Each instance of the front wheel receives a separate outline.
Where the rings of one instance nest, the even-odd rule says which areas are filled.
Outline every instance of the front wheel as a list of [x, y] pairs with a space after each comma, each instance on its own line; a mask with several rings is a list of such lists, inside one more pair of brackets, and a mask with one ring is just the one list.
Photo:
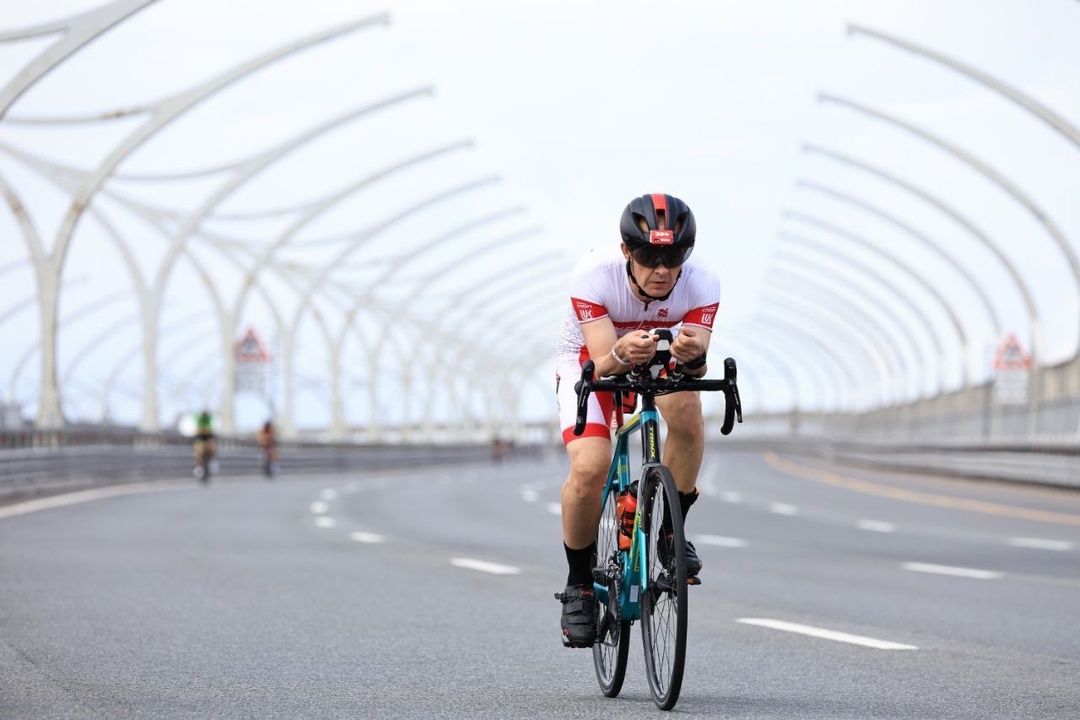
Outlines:
[[642, 497], [641, 527], [645, 537], [647, 579], [647, 589], [641, 594], [642, 632], [647, 675], [654, 701], [661, 710], [670, 710], [676, 703], [680, 693], [684, 670], [688, 617], [688, 591], [683, 520], [675, 482], [669, 470], [661, 465], [647, 470]]
[[629, 652], [631, 622], [622, 619], [621, 604], [621, 592], [624, 569], [623, 557], [619, 547], [619, 526], [615, 493], [607, 492], [605, 498], [597, 538], [597, 560], [594, 564], [594, 583], [600, 605], [598, 615], [598, 637], [592, 648], [597, 679], [603, 694], [608, 697], [616, 697], [621, 690], [624, 681]]

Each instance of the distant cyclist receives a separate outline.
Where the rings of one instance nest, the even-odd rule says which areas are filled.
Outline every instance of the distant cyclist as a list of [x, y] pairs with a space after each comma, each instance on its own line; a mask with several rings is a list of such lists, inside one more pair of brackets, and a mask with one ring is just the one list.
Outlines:
[[[565, 591], [561, 594], [563, 643], [569, 647], [590, 647], [595, 640], [597, 611], [592, 572], [601, 507], [601, 493], [613, 454], [610, 425], [614, 400], [611, 393], [590, 394], [586, 428], [581, 436], [574, 436], [577, 397], [574, 386], [585, 360], [593, 360], [597, 377], [624, 374], [634, 365], [648, 362], [656, 352], [656, 337], [647, 330], [669, 327], [678, 332], [670, 346], [671, 355], [684, 365], [687, 375], [700, 376], [707, 372], [706, 355], [720, 298], [720, 284], [716, 273], [689, 259], [696, 240], [696, 219], [687, 204], [672, 195], [652, 194], [634, 198], [623, 211], [620, 222], [621, 244], [594, 249], [578, 262], [570, 278], [570, 306], [558, 339], [556, 389], [563, 440], [569, 456], [570, 471], [561, 491], [563, 540], [569, 570]], [[697, 497], [696, 482], [704, 451], [704, 421], [699, 392], [683, 392], [656, 398], [656, 405], [669, 428], [662, 460], [675, 477], [684, 518]], [[703, 566], [692, 543], [686, 542], [687, 573], [694, 581]]]
[[263, 466], [264, 472], [267, 478], [271, 478], [278, 472], [278, 443], [275, 426], [271, 420], [267, 420], [257, 433], [257, 442], [263, 452]]
[[202, 480], [206, 480], [216, 462], [217, 453], [216, 438], [213, 428], [213, 419], [209, 410], [203, 410], [196, 418], [195, 436], [193, 445], [195, 464], [195, 473]]

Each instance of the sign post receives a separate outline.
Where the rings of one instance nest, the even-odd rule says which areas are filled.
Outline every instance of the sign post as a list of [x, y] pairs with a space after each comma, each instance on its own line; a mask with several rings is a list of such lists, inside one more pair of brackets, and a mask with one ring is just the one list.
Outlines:
[[995, 403], [1001, 405], [1023, 405], [1029, 403], [1029, 381], [1032, 362], [1031, 357], [1025, 353], [1015, 334], [1010, 332], [998, 347], [993, 365], [995, 371], [994, 394]]
[[234, 344], [235, 363], [235, 386], [236, 392], [250, 392], [262, 395], [266, 395], [267, 381], [267, 373], [271, 357], [266, 347], [253, 328], [249, 327], [243, 337]]

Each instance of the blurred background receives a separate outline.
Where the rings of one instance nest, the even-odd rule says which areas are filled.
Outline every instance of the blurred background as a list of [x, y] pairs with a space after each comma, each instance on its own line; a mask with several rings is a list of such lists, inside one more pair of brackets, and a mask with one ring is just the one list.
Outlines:
[[1074, 0], [738, 2], [350, 2], [315, 0], [305, 3], [45, 0], [7, 3], [0, 21], [0, 280], [0, 369], [4, 429], [119, 427], [150, 434], [188, 429], [192, 414], [209, 408], [222, 434], [245, 434], [272, 417], [285, 437], [379, 442], [554, 438], [553, 347], [573, 262], [592, 246], [618, 242], [617, 218], [632, 196], [668, 192], [689, 202], [700, 226], [696, 258], [718, 269], [723, 287], [714, 354], [738, 359], [748, 434], [1073, 444], [1080, 427], [1080, 205], [1079, 3]]

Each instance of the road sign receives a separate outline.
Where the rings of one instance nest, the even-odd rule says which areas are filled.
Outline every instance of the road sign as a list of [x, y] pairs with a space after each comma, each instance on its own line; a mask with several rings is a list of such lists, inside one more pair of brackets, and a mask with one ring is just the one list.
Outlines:
[[238, 363], [266, 363], [271, 359], [268, 351], [253, 328], [248, 328], [245, 334], [235, 345], [235, 358]]
[[1007, 371], [1030, 370], [1032, 363], [1031, 357], [1025, 353], [1015, 334], [1010, 332], [1003, 340], [996, 351], [993, 366], [996, 371]]

